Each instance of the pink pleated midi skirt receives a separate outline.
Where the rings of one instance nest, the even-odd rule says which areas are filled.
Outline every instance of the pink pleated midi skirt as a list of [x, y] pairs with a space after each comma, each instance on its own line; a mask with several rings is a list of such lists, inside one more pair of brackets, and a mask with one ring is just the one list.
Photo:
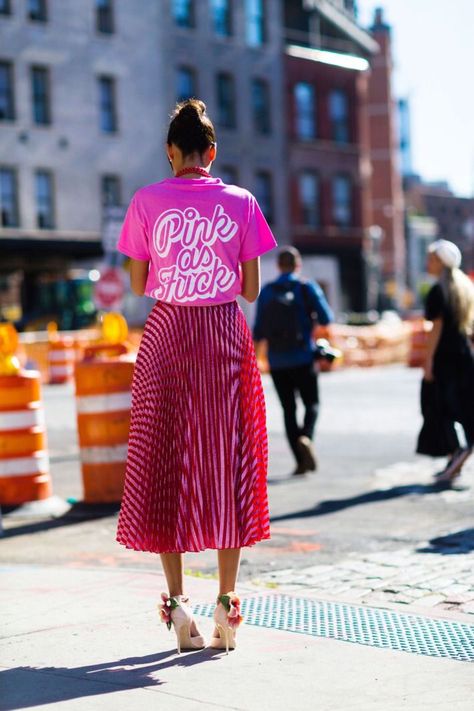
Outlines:
[[251, 335], [243, 314], [237, 302], [201, 307], [179, 306], [158, 302], [148, 318], [138, 354], [133, 378], [131, 422], [124, 493], [118, 522], [117, 541], [130, 549], [160, 553], [244, 547], [270, 537], [267, 492], [267, 472], [268, 454], [264, 396]]

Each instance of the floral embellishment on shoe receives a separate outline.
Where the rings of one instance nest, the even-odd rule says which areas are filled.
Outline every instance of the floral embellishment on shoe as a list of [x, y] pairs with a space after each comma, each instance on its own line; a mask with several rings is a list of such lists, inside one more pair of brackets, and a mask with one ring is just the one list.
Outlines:
[[180, 606], [178, 602], [174, 597], [171, 597], [165, 593], [161, 593], [162, 603], [158, 605], [159, 612], [161, 621], [166, 624], [169, 630], [171, 630], [172, 624], [171, 614], [173, 610]]
[[240, 599], [235, 593], [231, 592], [219, 596], [218, 600], [224, 607], [227, 613], [227, 620], [228, 624], [231, 628], [236, 629], [242, 623], [243, 619], [240, 609]]

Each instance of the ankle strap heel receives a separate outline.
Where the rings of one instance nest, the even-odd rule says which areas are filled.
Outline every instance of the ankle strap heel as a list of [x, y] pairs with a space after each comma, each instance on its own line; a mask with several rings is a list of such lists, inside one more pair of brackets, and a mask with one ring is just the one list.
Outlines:
[[227, 654], [236, 647], [236, 641], [235, 637], [237, 629], [243, 621], [240, 611], [240, 600], [234, 592], [230, 592], [218, 596], [217, 603], [214, 613], [214, 620], [217, 630], [219, 636], [212, 638], [210, 646], [215, 649], [225, 649]]
[[[205, 648], [205, 642], [203, 636], [199, 634], [195, 622], [193, 613], [188, 605], [189, 598], [182, 595], [171, 597], [162, 592], [161, 597], [162, 602], [158, 604], [158, 607], [161, 621], [165, 623], [170, 631], [173, 626], [177, 639], [177, 650], [180, 655], [181, 649], [194, 650]], [[196, 634], [192, 635], [192, 625]]]

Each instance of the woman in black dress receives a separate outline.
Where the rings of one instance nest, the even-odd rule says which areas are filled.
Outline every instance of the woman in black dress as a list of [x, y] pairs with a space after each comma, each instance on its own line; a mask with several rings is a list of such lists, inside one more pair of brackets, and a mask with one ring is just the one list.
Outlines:
[[[425, 317], [434, 324], [429, 336], [424, 371], [424, 380], [428, 383], [433, 383], [436, 393], [435, 398], [442, 430], [449, 433], [448, 439], [452, 444], [450, 455], [446, 468], [436, 476], [437, 481], [449, 483], [460, 474], [463, 465], [472, 452], [474, 444], [474, 355], [472, 341], [474, 321], [474, 284], [460, 268], [461, 252], [455, 244], [446, 240], [439, 240], [430, 245], [428, 252], [427, 271], [438, 279], [427, 295], [425, 306]], [[460, 447], [454, 427], [455, 421], [461, 425], [465, 433], [466, 446]]]

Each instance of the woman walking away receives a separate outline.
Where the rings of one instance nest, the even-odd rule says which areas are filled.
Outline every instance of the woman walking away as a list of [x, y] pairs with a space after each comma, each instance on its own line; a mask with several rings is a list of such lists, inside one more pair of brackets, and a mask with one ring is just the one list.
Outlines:
[[[460, 270], [461, 252], [454, 243], [444, 240], [439, 240], [430, 245], [428, 252], [427, 271], [438, 279], [427, 295], [425, 307], [425, 318], [433, 322], [433, 328], [429, 335], [424, 373], [424, 382], [435, 390], [427, 409], [435, 410], [434, 419], [437, 423], [440, 440], [444, 439], [450, 455], [446, 468], [436, 476], [437, 482], [450, 484], [460, 473], [463, 465], [472, 452], [474, 444], [474, 356], [472, 342], [474, 319], [474, 286], [468, 277]], [[440, 441], [423, 444], [421, 434], [417, 451], [435, 456], [437, 452], [430, 448], [438, 446]], [[460, 447], [454, 427], [455, 422], [460, 423], [464, 431], [467, 446]], [[427, 418], [433, 418], [433, 412], [426, 412]]]
[[202, 101], [191, 99], [177, 105], [168, 128], [166, 151], [175, 177], [141, 188], [131, 199], [117, 248], [131, 258], [131, 285], [135, 294], [153, 296], [157, 301], [146, 323], [136, 363], [132, 391], [132, 411], [125, 485], [116, 540], [129, 549], [159, 553], [169, 589], [160, 606], [161, 619], [176, 631], [178, 651], [205, 647], [184, 590], [182, 553], [217, 548], [219, 589], [214, 617], [216, 626], [209, 646], [220, 649], [235, 648], [235, 632], [242, 619], [235, 590], [241, 548], [270, 537], [266, 482], [267, 468], [267, 440], [264, 397], [250, 332], [236, 300], [237, 294], [253, 303], [260, 292], [259, 256], [275, 247], [275, 240], [253, 195], [210, 175], [209, 171], [216, 156], [216, 134]]

